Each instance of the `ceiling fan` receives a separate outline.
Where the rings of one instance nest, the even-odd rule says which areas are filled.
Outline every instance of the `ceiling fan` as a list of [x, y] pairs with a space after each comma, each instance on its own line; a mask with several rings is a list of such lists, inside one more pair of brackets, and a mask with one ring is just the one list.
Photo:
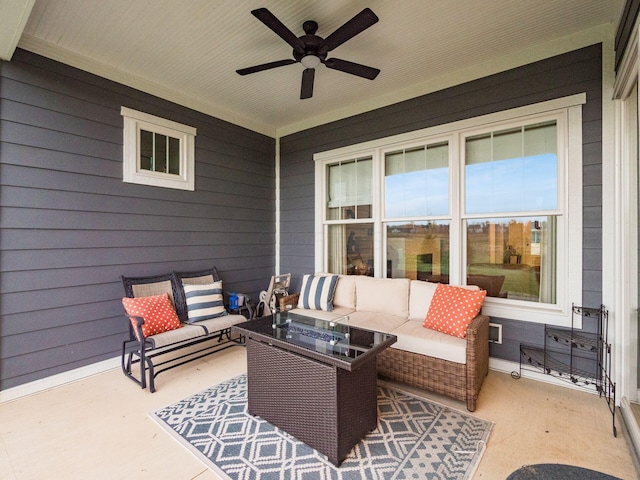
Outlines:
[[321, 63], [329, 68], [372, 80], [379, 74], [380, 70], [375, 68], [337, 58], [327, 58], [328, 53], [376, 23], [380, 19], [367, 7], [336, 30], [325, 39], [315, 34], [319, 25], [314, 21], [310, 20], [303, 23], [304, 36], [297, 37], [276, 17], [267, 8], [260, 8], [250, 12], [278, 35], [293, 48], [293, 59], [280, 60], [237, 70], [238, 74], [245, 75], [300, 62], [305, 68], [302, 77], [300, 99], [312, 98], [313, 92], [315, 68]]

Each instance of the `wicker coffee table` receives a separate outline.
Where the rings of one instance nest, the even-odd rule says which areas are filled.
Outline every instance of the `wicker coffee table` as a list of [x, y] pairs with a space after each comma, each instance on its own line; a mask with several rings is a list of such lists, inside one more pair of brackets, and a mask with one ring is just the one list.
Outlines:
[[377, 388], [376, 355], [396, 342], [396, 336], [349, 326], [346, 317], [334, 322], [281, 311], [273, 315], [233, 326], [231, 330], [245, 336], [247, 349], [248, 405], [249, 414], [259, 416], [327, 456], [330, 462], [338, 466], [357, 443], [377, 425]]

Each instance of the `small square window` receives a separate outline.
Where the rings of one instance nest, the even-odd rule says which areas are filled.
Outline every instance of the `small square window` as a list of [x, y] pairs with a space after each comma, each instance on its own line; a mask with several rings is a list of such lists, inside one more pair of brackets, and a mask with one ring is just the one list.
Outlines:
[[194, 157], [196, 129], [192, 127], [124, 107], [120, 109], [124, 120], [124, 157], [123, 178], [124, 182], [194, 191], [195, 163]]

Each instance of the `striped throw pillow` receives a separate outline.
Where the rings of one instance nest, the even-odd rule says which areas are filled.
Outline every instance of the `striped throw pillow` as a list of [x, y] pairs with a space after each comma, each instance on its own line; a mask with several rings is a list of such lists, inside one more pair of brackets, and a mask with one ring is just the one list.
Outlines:
[[329, 311], [333, 311], [333, 299], [338, 279], [338, 275], [316, 276], [307, 274], [303, 276], [303, 281], [298, 304], [298, 308], [311, 309]]
[[215, 283], [200, 285], [183, 285], [186, 299], [188, 318], [188, 322], [191, 323], [210, 319], [226, 315], [227, 313], [224, 306], [223, 297], [222, 282], [213, 282]]

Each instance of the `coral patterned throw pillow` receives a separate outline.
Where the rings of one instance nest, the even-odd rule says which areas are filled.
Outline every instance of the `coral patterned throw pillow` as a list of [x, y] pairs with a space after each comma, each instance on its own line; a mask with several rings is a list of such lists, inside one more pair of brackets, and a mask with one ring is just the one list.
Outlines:
[[439, 284], [436, 289], [430, 304], [425, 321], [423, 324], [424, 327], [457, 337], [466, 338], [466, 330], [471, 321], [478, 315], [482, 307], [487, 292], [484, 290], [470, 290], [463, 288]]
[[[163, 332], [180, 328], [181, 324], [169, 296], [166, 293], [162, 295], [145, 297], [130, 298], [125, 297], [121, 300], [128, 315], [141, 317], [145, 318], [142, 327], [143, 336], [148, 337]], [[134, 319], [131, 319], [132, 324], [137, 335], [135, 328], [136, 323]]]

